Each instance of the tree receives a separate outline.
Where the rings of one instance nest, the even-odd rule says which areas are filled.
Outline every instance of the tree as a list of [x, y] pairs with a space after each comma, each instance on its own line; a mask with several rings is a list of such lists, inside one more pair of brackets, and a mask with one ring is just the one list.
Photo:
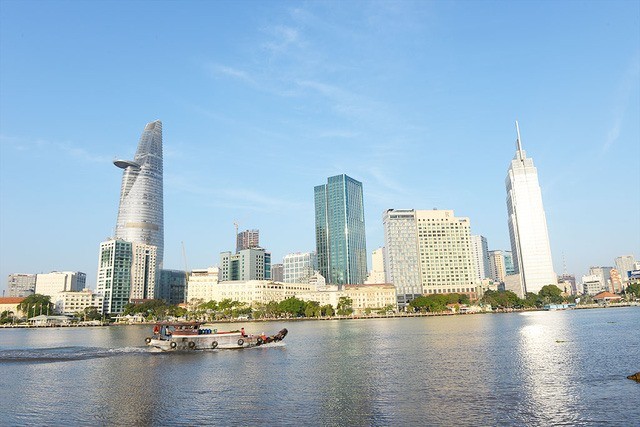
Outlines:
[[640, 283], [631, 283], [633, 284], [629, 284], [625, 290], [625, 294], [630, 294], [635, 296], [635, 298], [640, 298]]
[[337, 306], [337, 311], [336, 311], [338, 315], [349, 315], [353, 313], [353, 309], [352, 307], [353, 301], [351, 298], [343, 296], [344, 297], [340, 297]]
[[321, 310], [319, 302], [315, 301], [308, 301], [304, 310], [304, 313], [305, 317], [320, 317], [321, 315]]
[[33, 317], [43, 314], [47, 315], [49, 314], [53, 314], [54, 311], [50, 296], [43, 295], [39, 294], [34, 294], [26, 297], [18, 306], [20, 311], [26, 314], [27, 319]]
[[326, 317], [330, 317], [334, 315], [335, 313], [335, 311], [332, 305], [328, 304], [327, 304], [321, 307], [321, 315]]
[[562, 292], [561, 289], [554, 285], [544, 285], [538, 293], [539, 298], [541, 299], [544, 304], [559, 304], [563, 302], [563, 298], [561, 295]]
[[284, 300], [279, 303], [278, 307], [280, 311], [294, 317], [298, 317], [303, 316], [305, 312], [305, 308], [306, 304], [305, 301], [298, 299], [294, 296]]
[[542, 302], [537, 294], [530, 292], [528, 292], [524, 300], [523, 301], [523, 306], [526, 307], [530, 308], [537, 307], [542, 307]]
[[0, 324], [3, 324], [12, 323], [14, 319], [14, 314], [12, 311], [6, 310], [0, 314]]

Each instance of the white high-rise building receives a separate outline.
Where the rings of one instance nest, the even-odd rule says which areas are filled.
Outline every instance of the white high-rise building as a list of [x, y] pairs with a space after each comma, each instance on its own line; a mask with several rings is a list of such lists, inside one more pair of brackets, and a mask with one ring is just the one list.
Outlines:
[[155, 291], [158, 271], [156, 263], [157, 261], [157, 248], [151, 245], [135, 243], [132, 245], [131, 288], [130, 299], [153, 299], [157, 296]]
[[119, 239], [111, 239], [101, 243], [100, 247], [97, 284], [97, 293], [103, 296], [103, 313], [122, 313], [125, 305], [133, 299], [153, 299], [155, 295], [156, 277], [157, 268], [156, 263], [156, 246], [129, 242]]
[[420, 255], [418, 242], [416, 218], [416, 211], [412, 209], [389, 209], [383, 213], [383, 221], [385, 244], [384, 270], [386, 278], [385, 282], [393, 284], [396, 288], [398, 304], [402, 307], [415, 298], [423, 294], [423, 289], [420, 270]]
[[399, 306], [402, 306], [418, 295], [438, 293], [466, 293], [473, 299], [477, 298], [476, 288], [477, 282], [470, 239], [470, 222], [468, 218], [455, 217], [452, 210], [398, 210], [390, 209], [383, 213], [385, 236], [386, 263], [385, 268], [387, 282], [396, 286]]
[[504, 282], [506, 274], [506, 270], [505, 257], [503, 251], [499, 250], [495, 250], [493, 251], [489, 251], [489, 270], [490, 272], [489, 277], [495, 281]]
[[317, 269], [317, 258], [315, 252], [298, 253], [286, 254], [283, 259], [283, 283], [309, 283], [310, 278], [312, 277]]
[[48, 296], [53, 299], [59, 292], [72, 291], [79, 291], [85, 288], [86, 282], [86, 274], [81, 272], [70, 272], [54, 272], [36, 275], [35, 293]]
[[476, 272], [476, 278], [480, 281], [483, 279], [488, 278], [490, 274], [489, 269], [489, 256], [488, 245], [486, 237], [479, 235], [471, 235], [470, 238], [471, 246]]
[[553, 268], [546, 218], [537, 172], [532, 159], [527, 157], [525, 152], [522, 148], [518, 125], [516, 121], [517, 137], [517, 148], [515, 157], [511, 162], [506, 180], [508, 219], [514, 267], [514, 272], [519, 275], [524, 293], [531, 292], [537, 293], [545, 285], [556, 284], [557, 278]]

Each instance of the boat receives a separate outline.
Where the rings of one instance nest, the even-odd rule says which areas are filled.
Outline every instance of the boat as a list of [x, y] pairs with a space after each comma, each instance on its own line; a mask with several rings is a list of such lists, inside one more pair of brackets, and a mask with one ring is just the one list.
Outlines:
[[211, 325], [200, 322], [159, 322], [154, 325], [153, 335], [145, 339], [146, 345], [165, 351], [203, 350], [222, 349], [237, 349], [255, 347], [283, 340], [289, 331], [285, 328], [272, 336], [251, 334], [247, 334], [244, 329], [229, 331], [220, 331]]

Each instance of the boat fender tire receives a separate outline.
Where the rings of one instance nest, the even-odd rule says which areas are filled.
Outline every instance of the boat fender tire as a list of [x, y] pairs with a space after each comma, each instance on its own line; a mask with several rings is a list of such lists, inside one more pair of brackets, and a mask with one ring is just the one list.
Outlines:
[[244, 344], [244, 340], [243, 339], [239, 339], [237, 343], [240, 347], [241, 346]]
[[176, 342], [171, 342], [170, 345], [171, 348], [176, 348], [177, 344]]
[[151, 338], [150, 337], [146, 337], [148, 338], [145, 338], [145, 341], [148, 345], [151, 341]]
[[188, 347], [191, 349], [195, 348], [195, 342], [191, 341], [188, 343]]
[[217, 348], [218, 344], [218, 342], [217, 341], [213, 341], [211, 344], [211, 348], [213, 349]]

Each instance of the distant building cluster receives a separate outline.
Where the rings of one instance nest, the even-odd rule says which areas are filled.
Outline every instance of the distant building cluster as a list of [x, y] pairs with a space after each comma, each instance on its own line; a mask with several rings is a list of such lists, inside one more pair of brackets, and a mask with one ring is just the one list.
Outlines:
[[522, 297], [547, 285], [556, 285], [566, 294], [600, 295], [603, 291], [619, 293], [633, 280], [640, 280], [640, 265], [632, 255], [617, 257], [612, 266], [595, 266], [579, 281], [571, 274], [556, 275], [553, 268], [546, 218], [536, 167], [523, 149], [517, 122], [516, 153], [509, 166], [505, 181], [508, 227], [511, 245], [510, 249], [491, 249], [485, 236], [472, 234], [471, 220], [446, 209], [387, 209], [382, 215], [384, 246], [373, 250], [371, 271], [367, 264], [363, 184], [345, 174], [328, 177], [326, 183], [314, 187], [315, 226], [315, 251], [288, 253], [280, 263], [272, 263], [271, 253], [262, 246], [258, 229], [236, 230], [235, 251], [220, 252], [218, 266], [188, 271], [164, 269], [163, 160], [162, 123], [158, 120], [145, 125], [133, 160], [115, 160], [114, 165], [123, 170], [115, 235], [99, 244], [96, 292], [87, 289], [85, 273], [78, 272], [54, 272], [43, 274], [10, 274], [8, 280], [9, 297], [20, 299], [36, 293], [49, 296], [60, 314], [73, 314], [91, 308], [110, 315], [121, 314], [128, 303], [156, 299], [176, 304], [229, 299], [250, 304], [266, 304], [292, 297], [336, 306], [341, 297], [351, 298], [355, 314], [372, 309], [402, 310], [417, 296], [456, 293], [468, 295], [471, 300], [479, 299], [485, 290], [510, 290]]

